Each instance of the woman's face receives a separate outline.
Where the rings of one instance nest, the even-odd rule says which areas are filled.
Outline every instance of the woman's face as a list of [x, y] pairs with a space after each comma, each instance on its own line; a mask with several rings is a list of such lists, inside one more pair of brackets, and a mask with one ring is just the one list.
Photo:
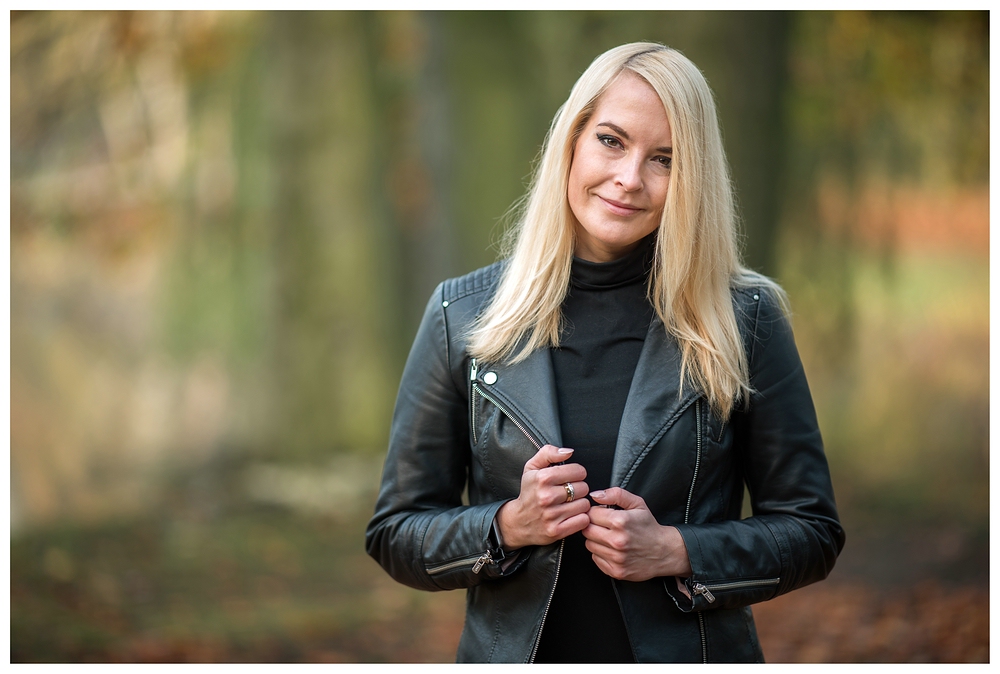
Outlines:
[[576, 143], [568, 181], [568, 201], [575, 219], [576, 241], [575, 255], [588, 261], [605, 262], [619, 258], [634, 248], [640, 240], [658, 228], [665, 202], [669, 183], [672, 152], [671, 130], [660, 98], [646, 81], [627, 70], [602, 95]]

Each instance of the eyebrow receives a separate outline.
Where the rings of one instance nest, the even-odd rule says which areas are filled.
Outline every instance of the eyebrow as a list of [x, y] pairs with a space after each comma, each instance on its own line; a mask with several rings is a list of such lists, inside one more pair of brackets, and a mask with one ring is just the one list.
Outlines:
[[[613, 123], [604, 121], [597, 124], [598, 127], [604, 126], [609, 128], [627, 140], [631, 140], [630, 136], [625, 130]], [[672, 147], [662, 147], [656, 148], [656, 151], [667, 154], [672, 154]]]

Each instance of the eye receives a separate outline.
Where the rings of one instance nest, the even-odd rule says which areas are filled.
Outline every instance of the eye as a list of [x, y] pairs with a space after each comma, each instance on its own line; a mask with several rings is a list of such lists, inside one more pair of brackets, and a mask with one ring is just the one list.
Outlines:
[[612, 135], [604, 134], [597, 134], [597, 139], [604, 145], [610, 148], [618, 149], [622, 149], [622, 145], [619, 139]]
[[668, 169], [672, 166], [672, 157], [665, 155], [658, 155], [653, 158], [653, 161], [660, 164], [664, 167]]

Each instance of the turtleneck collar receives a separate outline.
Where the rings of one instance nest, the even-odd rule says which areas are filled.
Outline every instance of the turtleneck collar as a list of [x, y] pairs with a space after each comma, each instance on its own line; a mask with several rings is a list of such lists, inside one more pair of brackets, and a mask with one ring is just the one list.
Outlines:
[[600, 290], [616, 288], [645, 281], [652, 267], [657, 233], [654, 232], [642, 239], [634, 249], [619, 259], [603, 263], [593, 262], [574, 257], [572, 261], [571, 276], [571, 286], [583, 289]]

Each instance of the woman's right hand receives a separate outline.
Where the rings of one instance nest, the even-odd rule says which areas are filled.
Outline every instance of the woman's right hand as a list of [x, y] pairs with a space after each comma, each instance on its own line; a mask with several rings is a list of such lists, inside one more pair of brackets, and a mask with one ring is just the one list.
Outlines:
[[[588, 485], [583, 481], [586, 477], [586, 469], [578, 463], [562, 464], [572, 456], [573, 449], [545, 445], [524, 465], [519, 497], [506, 503], [499, 509], [496, 519], [505, 549], [511, 550], [531, 545], [545, 545], [587, 528], [590, 522], [588, 514], [590, 503], [586, 497], [589, 491]], [[565, 483], [571, 483], [574, 491], [573, 501], [567, 501], [568, 491]]]

